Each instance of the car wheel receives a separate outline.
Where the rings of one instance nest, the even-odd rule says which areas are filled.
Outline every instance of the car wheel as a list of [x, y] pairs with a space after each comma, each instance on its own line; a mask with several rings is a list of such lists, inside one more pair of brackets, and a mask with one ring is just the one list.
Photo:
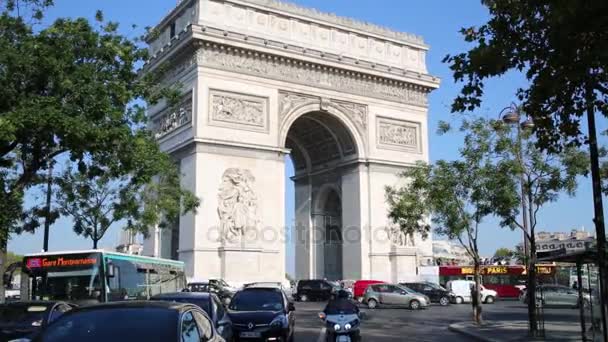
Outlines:
[[493, 304], [495, 302], [495, 298], [492, 296], [488, 296], [487, 298], [486, 296], [485, 303], [488, 304]]
[[439, 303], [441, 306], [445, 306], [449, 305], [450, 302], [448, 297], [441, 297], [439, 301]]
[[300, 301], [303, 302], [307, 302], [308, 300], [308, 296], [304, 294], [305, 295], [301, 295], [300, 297]]
[[367, 302], [368, 307], [369, 309], [373, 309], [377, 308], [378, 303], [377, 302], [375, 299], [369, 299]]
[[420, 309], [420, 302], [417, 300], [412, 300], [409, 305], [410, 309], [412, 310], [416, 310]]
[[457, 305], [458, 304], [462, 304], [464, 301], [462, 297], [456, 297], [455, 301]]

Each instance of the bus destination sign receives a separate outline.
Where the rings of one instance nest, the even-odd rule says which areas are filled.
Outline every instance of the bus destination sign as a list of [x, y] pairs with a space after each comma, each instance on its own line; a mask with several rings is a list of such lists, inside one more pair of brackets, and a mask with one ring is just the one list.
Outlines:
[[26, 267], [29, 269], [62, 268], [76, 267], [89, 266], [97, 265], [98, 259], [95, 255], [89, 255], [67, 256], [62, 256], [34, 257], [26, 259]]

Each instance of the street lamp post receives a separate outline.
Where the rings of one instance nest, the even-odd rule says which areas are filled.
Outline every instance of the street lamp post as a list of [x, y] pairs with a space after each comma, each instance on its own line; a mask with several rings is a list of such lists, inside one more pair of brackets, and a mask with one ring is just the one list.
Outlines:
[[524, 264], [529, 265], [529, 241], [528, 236], [529, 232], [528, 203], [528, 193], [526, 183], [525, 166], [522, 145], [523, 147], [522, 130], [528, 130], [534, 128], [534, 124], [529, 118], [521, 122], [521, 116], [518, 107], [514, 104], [512, 104], [500, 112], [503, 122], [511, 125], [515, 125], [517, 129], [518, 157], [521, 169], [520, 178], [520, 194], [522, 209], [523, 238], [524, 258]]
[[522, 218], [524, 250], [524, 257], [526, 268], [528, 272], [528, 280], [527, 288], [529, 301], [528, 305], [529, 325], [530, 333], [534, 336], [539, 335], [538, 324], [538, 318], [536, 314], [535, 300], [536, 296], [536, 265], [536, 256], [533, 220], [533, 198], [531, 190], [531, 181], [529, 177], [526, 173], [526, 167], [524, 159], [523, 142], [522, 134], [524, 130], [530, 130], [534, 128], [534, 124], [532, 120], [528, 118], [522, 121], [522, 117], [519, 108], [514, 104], [512, 104], [501, 111], [502, 119], [506, 124], [515, 125], [517, 129], [517, 157], [521, 168], [520, 177], [522, 212]]

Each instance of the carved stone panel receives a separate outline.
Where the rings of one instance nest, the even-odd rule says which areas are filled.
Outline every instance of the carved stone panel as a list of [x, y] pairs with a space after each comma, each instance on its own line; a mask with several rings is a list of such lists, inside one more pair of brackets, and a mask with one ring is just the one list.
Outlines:
[[192, 120], [192, 94], [188, 93], [177, 105], [167, 107], [167, 108], [156, 115], [154, 115], [151, 121], [151, 129], [153, 132], [156, 139], [159, 139], [164, 137], [181, 127], [191, 124]]
[[254, 188], [255, 178], [249, 169], [229, 168], [224, 172], [218, 195], [218, 214], [220, 221], [220, 241], [226, 244], [231, 244], [243, 242], [243, 238], [249, 234], [256, 233], [259, 227], [258, 206], [258, 198]]
[[239, 129], [267, 132], [269, 127], [268, 122], [268, 98], [225, 91], [211, 89], [210, 94], [209, 125], [228, 127]]
[[418, 123], [387, 118], [377, 117], [377, 135], [378, 139], [377, 143], [379, 148], [404, 150], [421, 153], [422, 151], [420, 132], [420, 124]]

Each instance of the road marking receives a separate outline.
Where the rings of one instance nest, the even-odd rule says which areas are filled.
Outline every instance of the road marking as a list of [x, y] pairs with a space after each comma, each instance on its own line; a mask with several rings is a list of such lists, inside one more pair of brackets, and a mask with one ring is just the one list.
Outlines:
[[320, 334], [317, 340], [317, 342], [323, 342], [325, 339], [326, 331], [326, 327], [325, 327], [321, 329]]

